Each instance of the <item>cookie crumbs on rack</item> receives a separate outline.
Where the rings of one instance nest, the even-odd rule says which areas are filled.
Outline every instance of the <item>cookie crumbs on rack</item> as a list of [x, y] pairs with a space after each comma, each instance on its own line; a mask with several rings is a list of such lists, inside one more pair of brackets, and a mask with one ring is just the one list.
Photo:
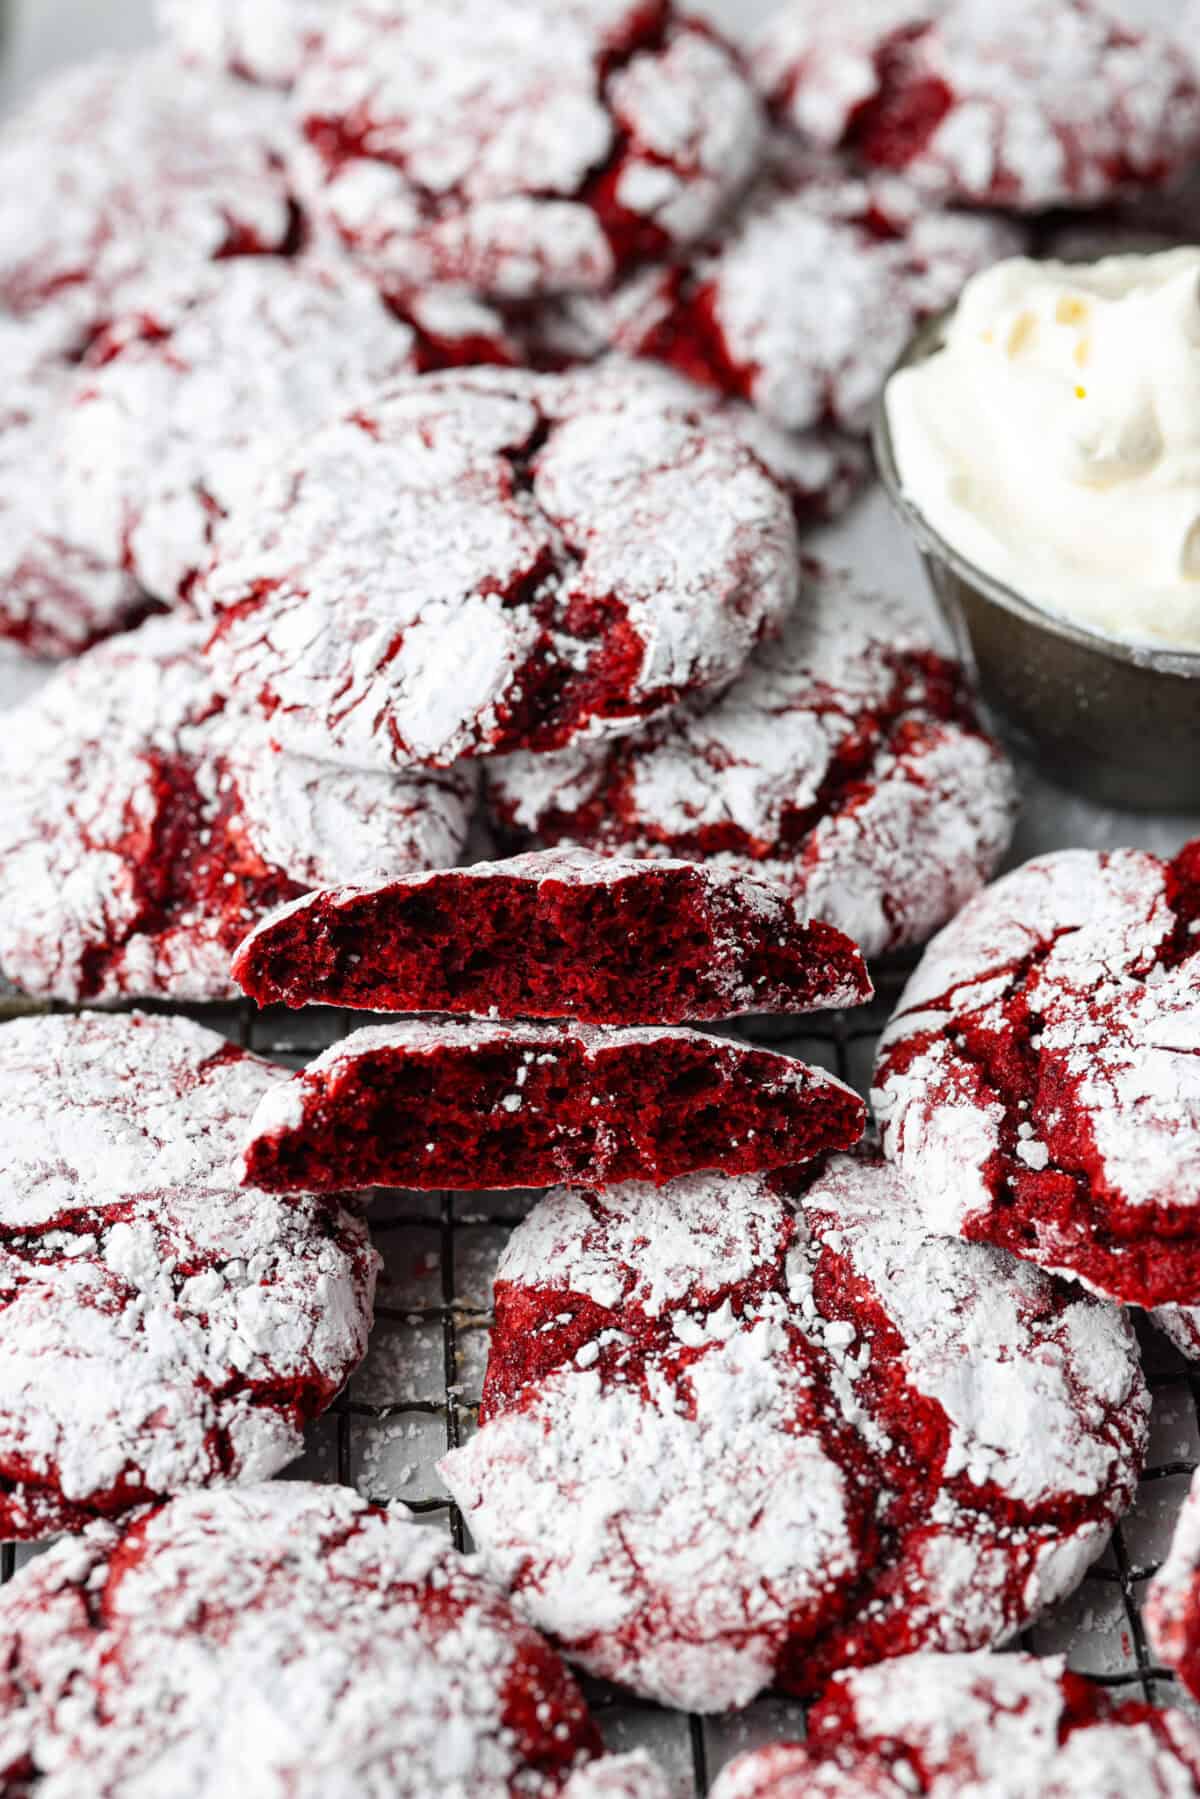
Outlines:
[[468, 834], [475, 790], [473, 777], [456, 772], [388, 777], [329, 768], [275, 752], [260, 721], [231, 706], [202, 655], [205, 626], [177, 614], [95, 649], [66, 669], [10, 716], [0, 753], [0, 966], [30, 996], [76, 1001], [151, 996], [197, 1001], [236, 997], [229, 959], [249, 928], [281, 904], [333, 879], [368, 882], [401, 868], [442, 865], [457, 858]]
[[809, 564], [802, 599], [779, 640], [761, 648], [742, 676], [716, 702], [684, 705], [670, 717], [609, 746], [584, 745], [555, 755], [513, 755], [486, 764], [488, 805], [502, 838], [515, 846], [578, 843], [638, 857], [685, 857], [768, 880], [792, 894], [807, 912], [847, 932], [871, 958], [924, 941], [982, 886], [1010, 841], [1016, 809], [1015, 775], [1000, 749], [982, 730], [961, 665], [946, 655], [930, 622], [913, 610]]
[[513, 1235], [497, 1270], [495, 1326], [477, 1435], [440, 1464], [490, 1570], [512, 1589], [517, 1606], [585, 1669], [664, 1703], [707, 1712], [745, 1704], [767, 1685], [808, 1696], [836, 1669], [926, 1648], [950, 1650], [1002, 1642], [1078, 1584], [1135, 1491], [1146, 1443], [1149, 1402], [1131, 1329], [1119, 1313], [997, 1252], [933, 1236], [894, 1171], [875, 1159], [835, 1157], [815, 1174], [769, 1180], [707, 1176], [656, 1188], [557, 1189]]
[[569, 1793], [571, 1773], [600, 1754], [600, 1738], [566, 1667], [436, 1528], [415, 1524], [401, 1506], [385, 1512], [346, 1488], [273, 1482], [245, 1489], [191, 1494], [135, 1517], [124, 1534], [102, 1524], [26, 1566], [0, 1593], [0, 1661], [5, 1702], [0, 1728], [0, 1766], [47, 1799], [81, 1793], [169, 1792], [177, 1799], [213, 1793], [287, 1793], [291, 1799], [356, 1799], [366, 1791], [439, 1795], [438, 1799], [545, 1799]]
[[720, 1020], [749, 1012], [787, 1014], [865, 1003], [873, 992], [857, 948], [843, 934], [806, 916], [784, 892], [736, 872], [679, 862], [647, 863], [572, 847], [406, 877], [372, 889], [328, 890], [307, 895], [262, 922], [237, 951], [232, 970], [241, 988], [258, 1003], [319, 1004], [397, 1013], [439, 1012], [501, 1018], [572, 1018], [581, 1023], [624, 1025]]
[[856, 1094], [831, 1074], [774, 1052], [680, 1028], [606, 1029], [575, 1024], [417, 1018], [360, 1030], [322, 1054], [283, 1089], [265, 1099], [250, 1124], [244, 1159], [246, 1181], [272, 1191], [361, 1189], [376, 1186], [458, 1190], [541, 1187], [558, 1180], [611, 1181], [642, 1179], [660, 1183], [701, 1168], [719, 1168], [731, 1174], [791, 1165], [860, 1140], [866, 1111]]
[[464, 756], [519, 747], [549, 749], [588, 736], [619, 734], [693, 696], [724, 687], [794, 604], [800, 578], [796, 530], [788, 498], [731, 421], [690, 408], [673, 385], [658, 408], [647, 403], [647, 382], [603, 368], [558, 377], [489, 370], [427, 376], [394, 386], [369, 409], [331, 425], [278, 464], [251, 502], [235, 510], [198, 600], [217, 614], [212, 652], [237, 694], [269, 716], [273, 738], [287, 751], [359, 768], [445, 767]]
[[1134, 850], [1060, 852], [1031, 861], [978, 896], [930, 946], [882, 1039], [874, 1086], [885, 1151], [907, 1173], [933, 1228], [998, 1245], [1119, 1301], [1149, 1307], [1190, 1304], [1200, 1290], [1200, 936], [1200, 844], [1192, 843], [1171, 862]]
[[87, 1014], [23, 1019], [0, 1028], [0, 1136], [4, 1174], [0, 1187], [0, 1538], [40, 1539], [190, 1487], [267, 1478], [301, 1453], [305, 1428], [332, 1400], [366, 1352], [378, 1262], [362, 1221], [307, 1195], [287, 1204], [240, 1190], [235, 1180], [237, 1140], [257, 1102], [286, 1079], [281, 1071], [184, 1019]]

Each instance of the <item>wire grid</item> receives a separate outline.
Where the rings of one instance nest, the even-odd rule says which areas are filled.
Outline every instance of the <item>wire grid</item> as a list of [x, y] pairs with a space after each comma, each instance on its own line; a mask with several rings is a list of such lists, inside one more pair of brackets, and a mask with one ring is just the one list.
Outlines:
[[[469, 1533], [435, 1472], [438, 1458], [474, 1432], [487, 1351], [493, 1270], [504, 1245], [537, 1196], [522, 1192], [379, 1194], [368, 1216], [384, 1262], [372, 1339], [365, 1362], [329, 1411], [310, 1431], [304, 1456], [283, 1477], [345, 1483], [381, 1504], [398, 1499], [469, 1551]], [[1176, 1515], [1200, 1458], [1200, 1375], [1145, 1321], [1139, 1321], [1147, 1375], [1154, 1397], [1150, 1454], [1135, 1503], [1080, 1589], [1023, 1635], [1021, 1644], [1035, 1653], [1066, 1653], [1073, 1667], [1130, 1696], [1190, 1706], [1171, 1673], [1154, 1662], [1139, 1615], [1146, 1586], [1166, 1552]], [[805, 1710], [798, 1702], [769, 1695], [734, 1717], [709, 1719], [666, 1710], [586, 1679], [585, 1686], [607, 1743], [616, 1750], [645, 1745], [664, 1764], [678, 1795], [704, 1795], [719, 1769], [736, 1753], [778, 1737], [803, 1735]], [[754, 1020], [739, 1026], [739, 1033], [823, 1066], [866, 1093], [880, 1031], [899, 994], [903, 973], [881, 977], [873, 1006], [798, 1020]], [[184, 1010], [244, 1046], [297, 1068], [365, 1022], [363, 1015], [315, 1007], [298, 1013], [241, 1006]], [[6, 1544], [0, 1550], [0, 1581], [38, 1551]], [[0, 1017], [46, 1009], [15, 998], [0, 1001]]]

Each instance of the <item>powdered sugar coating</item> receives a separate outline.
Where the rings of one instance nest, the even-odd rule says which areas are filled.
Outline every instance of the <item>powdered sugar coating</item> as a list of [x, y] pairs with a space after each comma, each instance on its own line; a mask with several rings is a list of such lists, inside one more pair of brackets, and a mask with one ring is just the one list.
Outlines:
[[930, 946], [881, 1042], [875, 1093], [886, 1153], [908, 1173], [933, 1228], [998, 1244], [1126, 1303], [1190, 1305], [1200, 1299], [1200, 1192], [1195, 1174], [1200, 1145], [1200, 868], [1194, 844], [1170, 864], [1138, 851], [1067, 851], [1033, 860], [980, 895]]
[[66, 1799], [85, 1790], [99, 1799], [170, 1793], [176, 1799], [239, 1793], [262, 1799], [362, 1799], [362, 1795], [438, 1795], [440, 1799], [551, 1799], [601, 1746], [579, 1691], [563, 1665], [437, 1530], [419, 1526], [400, 1508], [383, 1512], [345, 1488], [276, 1482], [234, 1491], [191, 1494], [135, 1518], [124, 1536], [105, 1524], [53, 1549], [6, 1585], [0, 1604], [4, 1713], [0, 1728], [0, 1765], [43, 1799]]
[[78, 289], [102, 321], [132, 276], [141, 276], [165, 259], [175, 271], [232, 254], [281, 251], [293, 236], [293, 214], [276, 147], [283, 130], [277, 100], [183, 67], [165, 50], [95, 60], [58, 75], [0, 131], [0, 304], [21, 314]]
[[171, 603], [209, 562], [220, 520], [255, 492], [263, 473], [294, 441], [374, 397], [381, 386], [413, 369], [414, 335], [382, 304], [374, 287], [343, 264], [275, 258], [237, 258], [180, 283], [171, 277], [138, 289], [136, 311], [110, 325], [77, 381], [60, 432], [64, 515], [73, 540], [108, 565], [129, 567], [146, 591]]
[[571, 1777], [564, 1791], [564, 1799], [672, 1799], [672, 1790], [665, 1776], [644, 1750], [630, 1753], [603, 1757], [576, 1771]]
[[727, 1018], [750, 1012], [785, 1014], [861, 1004], [873, 995], [857, 947], [841, 934], [809, 918], [781, 891], [732, 871], [679, 862], [636, 861], [579, 848], [563, 848], [403, 878], [375, 888], [328, 890], [308, 895], [263, 921], [239, 948], [232, 968], [239, 985], [261, 1005], [318, 1003], [383, 1012], [439, 1012], [525, 1019], [566, 1017], [597, 1024], [671, 1024]]
[[1130, 1799], [1192, 1799], [1200, 1790], [1200, 1732], [1184, 1713], [1119, 1698], [1080, 1676], [1066, 1672], [1061, 1657], [970, 1655], [914, 1655], [896, 1663], [838, 1676], [810, 1714], [808, 1745], [776, 1745], [740, 1758], [713, 1784], [712, 1799], [911, 1799], [960, 1799]]
[[809, 565], [804, 595], [779, 641], [762, 647], [740, 680], [712, 705], [684, 705], [670, 718], [607, 748], [586, 746], [551, 756], [516, 755], [490, 762], [485, 769], [489, 802], [501, 830], [519, 843], [575, 841], [639, 856], [684, 856], [759, 875], [790, 892], [809, 914], [845, 930], [870, 957], [924, 940], [974, 894], [996, 865], [1009, 840], [1015, 811], [1015, 785], [1007, 760], [979, 726], [960, 667], [945, 656], [929, 623], [913, 611]]
[[1149, 1587], [1144, 1615], [1147, 1633], [1154, 1652], [1166, 1666], [1175, 1670], [1192, 1696], [1200, 1696], [1200, 1477], [1194, 1477], [1190, 1491], [1177, 1517], [1168, 1556]]
[[34, 656], [55, 657], [77, 653], [102, 637], [134, 623], [149, 603], [118, 559], [97, 558], [74, 537], [62, 503], [61, 435], [72, 377], [68, 359], [77, 345], [77, 319], [73, 308], [49, 308], [27, 319], [0, 313], [0, 637]]
[[968, 276], [1025, 246], [1022, 233], [1006, 221], [932, 209], [909, 184], [891, 175], [856, 174], [835, 159], [778, 150], [770, 168], [722, 236], [685, 264], [659, 265], [638, 273], [611, 295], [581, 305], [598, 337], [627, 354], [653, 356], [752, 404], [788, 432], [826, 425], [863, 432], [882, 383], [919, 322], [954, 301]]
[[290, 88], [332, 16], [335, 0], [157, 0], [156, 11], [161, 29], [168, 34], [178, 53], [187, 61], [214, 72], [229, 72], [249, 81], [280, 88]]
[[664, 1188], [557, 1189], [514, 1234], [498, 1268], [494, 1334], [478, 1435], [440, 1465], [490, 1569], [512, 1589], [516, 1604], [584, 1667], [666, 1703], [708, 1711], [744, 1704], [768, 1683], [811, 1694], [833, 1669], [924, 1648], [955, 1649], [1002, 1641], [1079, 1582], [1137, 1485], [1149, 1405], [1131, 1331], [1121, 1315], [1001, 1255], [932, 1236], [895, 1173], [875, 1159], [836, 1157], [787, 1197], [760, 1180], [701, 1177]]
[[369, 881], [395, 869], [453, 862], [467, 838], [475, 784], [462, 774], [390, 778], [338, 771], [273, 751], [258, 721], [228, 706], [201, 654], [205, 627], [176, 615], [90, 651], [11, 715], [0, 754], [0, 966], [31, 995], [77, 1000], [153, 995], [198, 1001], [236, 996], [229, 958], [248, 928], [280, 903], [333, 878]]
[[307, 1424], [328, 1405], [365, 1353], [378, 1262], [361, 1221], [306, 1196], [287, 1205], [237, 1188], [235, 1153], [246, 1115], [282, 1080], [280, 1071], [182, 1019], [88, 1015], [23, 1019], [0, 1030], [0, 1131], [4, 1140], [0, 1184], [0, 1341], [0, 1537], [42, 1538], [189, 1487], [266, 1478], [300, 1453]]
[[542, 1187], [560, 1179], [665, 1181], [703, 1166], [752, 1171], [801, 1163], [829, 1149], [850, 1147], [862, 1137], [866, 1112], [856, 1094], [833, 1076], [784, 1055], [677, 1027], [612, 1029], [578, 1024], [418, 1017], [356, 1031], [311, 1062], [288, 1087], [266, 1097], [249, 1125], [244, 1160], [245, 1180], [273, 1191], [361, 1189], [376, 1186], [459, 1190]]
[[823, 5], [820, 0], [791, 0], [767, 26], [756, 57], [759, 80], [793, 127], [827, 145], [848, 144], [870, 163], [899, 170], [937, 197], [1028, 210], [1095, 204], [1128, 189], [1162, 183], [1195, 159], [1200, 141], [1200, 87], [1192, 60], [1167, 31], [1131, 28], [1094, 0], [954, 0], [885, 0], [884, 4]]
[[445, 0], [433, 33], [422, 0], [353, 0], [339, 9], [301, 74], [294, 103], [308, 143], [294, 161], [305, 200], [391, 293], [447, 282], [510, 302], [603, 287], [630, 261], [696, 240], [755, 173], [764, 133], [759, 104], [735, 57], [708, 28], [678, 18], [666, 0]]
[[1153, 1322], [1170, 1340], [1183, 1355], [1192, 1360], [1200, 1360], [1200, 1307], [1166, 1306], [1155, 1308], [1151, 1314]]
[[317, 434], [268, 476], [254, 504], [236, 510], [201, 596], [219, 615], [214, 651], [235, 689], [266, 712], [281, 748], [365, 769], [444, 765], [484, 750], [557, 747], [580, 737], [614, 734], [734, 677], [760, 637], [787, 615], [800, 579], [795, 528], [787, 498], [732, 423], [669, 398], [652, 411], [644, 387], [599, 370], [559, 377], [506, 374], [428, 376], [397, 385], [369, 409]]

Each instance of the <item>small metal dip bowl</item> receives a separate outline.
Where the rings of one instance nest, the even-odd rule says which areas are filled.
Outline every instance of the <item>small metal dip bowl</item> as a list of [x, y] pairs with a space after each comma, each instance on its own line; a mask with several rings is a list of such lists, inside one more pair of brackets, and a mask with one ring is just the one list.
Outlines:
[[[901, 489], [887, 414], [885, 389], [875, 411], [874, 446], [880, 474], [892, 504], [916, 540], [936, 596], [968, 664], [973, 666], [984, 701], [1010, 730], [1017, 749], [1031, 757], [1047, 777], [1106, 807], [1153, 812], [1200, 811], [1200, 653], [1153, 649], [1108, 638], [1043, 610], [966, 560], [935, 532]], [[897, 370], [923, 361], [943, 345], [947, 313], [919, 330], [897, 365]]]

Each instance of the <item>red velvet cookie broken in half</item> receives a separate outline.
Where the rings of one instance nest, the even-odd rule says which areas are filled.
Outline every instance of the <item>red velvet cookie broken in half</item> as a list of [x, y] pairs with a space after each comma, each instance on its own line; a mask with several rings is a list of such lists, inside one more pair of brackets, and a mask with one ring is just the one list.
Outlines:
[[745, 1704], [768, 1684], [808, 1696], [836, 1669], [928, 1649], [999, 1644], [1078, 1584], [1134, 1492], [1144, 1453], [1149, 1403], [1131, 1328], [1121, 1314], [999, 1252], [934, 1236], [895, 1172], [877, 1159], [834, 1157], [819, 1172], [768, 1180], [705, 1175], [662, 1190], [643, 1185], [552, 1192], [513, 1235], [497, 1270], [496, 1319], [477, 1435], [440, 1464], [490, 1571], [511, 1589], [516, 1606], [583, 1668], [667, 1704], [708, 1712]]
[[714, 1782], [710, 1799], [967, 1799], [1194, 1799], [1200, 1792], [1200, 1730], [1180, 1709], [1167, 1710], [1120, 1695], [1065, 1669], [1064, 1658], [1025, 1655], [921, 1654], [882, 1666], [838, 1675], [809, 1714], [807, 1743], [777, 1743], [740, 1757]]
[[981, 893], [929, 947], [881, 1041], [874, 1088], [885, 1151], [905, 1172], [932, 1228], [1002, 1247], [1123, 1304], [1195, 1306], [1200, 1297], [1200, 848], [1198, 841], [1169, 863], [1138, 851], [1066, 851], [1035, 859]]
[[585, 1024], [670, 1024], [723, 1019], [750, 1012], [791, 1013], [865, 1003], [873, 991], [858, 949], [841, 932], [807, 917], [785, 893], [751, 877], [683, 862], [642, 862], [568, 847], [407, 878], [369, 890], [328, 890], [307, 896], [264, 921], [239, 949], [232, 968], [237, 982], [258, 1003], [321, 1004], [398, 1013], [441, 1012], [495, 1018], [573, 1018]]
[[859, 1097], [834, 1077], [786, 1056], [680, 1028], [613, 1030], [577, 1025], [417, 1019], [364, 1029], [321, 1056], [255, 1113], [245, 1155], [245, 1179], [270, 1191], [359, 1189], [375, 1186], [460, 1190], [547, 1186], [559, 1180], [663, 1182], [701, 1168], [748, 1172], [798, 1163], [859, 1141], [866, 1113]]

